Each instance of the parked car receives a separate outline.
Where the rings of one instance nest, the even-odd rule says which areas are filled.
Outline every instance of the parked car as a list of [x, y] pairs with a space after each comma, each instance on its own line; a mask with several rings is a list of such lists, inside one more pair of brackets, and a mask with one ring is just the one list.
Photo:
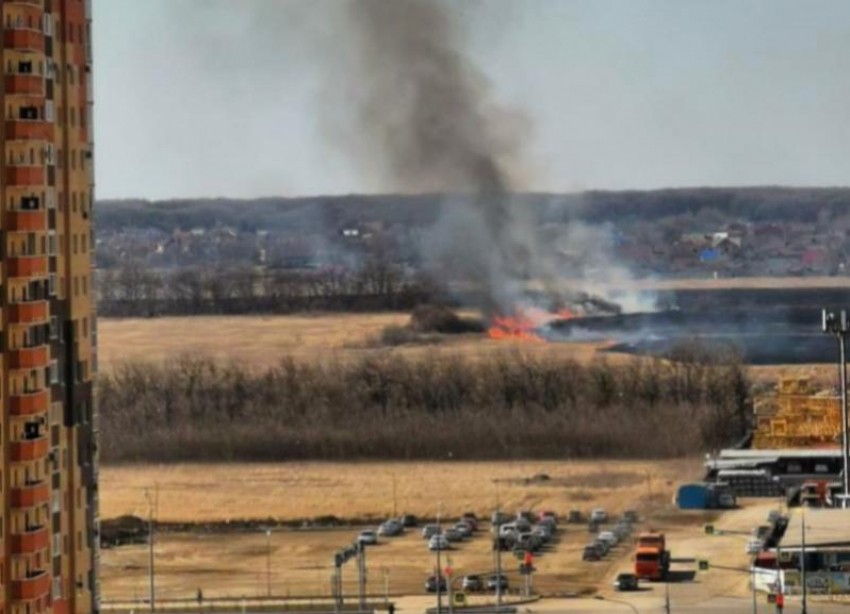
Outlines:
[[487, 589], [494, 591], [499, 588], [503, 591], [508, 590], [509, 586], [508, 578], [503, 575], [493, 574], [488, 577], [487, 584]]
[[484, 590], [484, 583], [481, 577], [477, 575], [470, 575], [464, 577], [462, 581], [462, 586], [463, 590], [470, 592], [479, 592]]
[[623, 514], [623, 519], [631, 523], [637, 523], [639, 520], [639, 516], [637, 510], [626, 510]]
[[494, 512], [491, 517], [491, 524], [495, 526], [500, 526], [511, 522], [512, 517], [506, 513], [502, 512]]
[[360, 532], [357, 539], [358, 543], [365, 545], [374, 545], [378, 543], [378, 536], [376, 531], [371, 529], [367, 529]]
[[[432, 575], [427, 578], [425, 584], [425, 588], [427, 592], [432, 593], [436, 593], [438, 585], [438, 579], [436, 575]], [[440, 592], [446, 592], [447, 588], [446, 576], [440, 576], [439, 581]]]
[[478, 520], [476, 516], [473, 512], [467, 512], [462, 515], [461, 521], [469, 525], [473, 533], [479, 529], [479, 524]]
[[570, 510], [567, 519], [568, 523], [575, 524], [582, 523], [584, 520], [584, 516], [580, 510]]
[[390, 537], [402, 535], [404, 531], [403, 524], [399, 520], [391, 519], [381, 524], [378, 530], [378, 535]]
[[422, 529], [422, 537], [425, 539], [429, 539], [434, 536], [442, 533], [442, 529], [440, 525], [434, 524], [426, 524]]
[[520, 532], [517, 526], [513, 522], [508, 524], [504, 524], [499, 527], [499, 537], [505, 538], [518, 535]]
[[538, 516], [532, 511], [521, 511], [517, 513], [516, 520], [523, 520], [530, 524], [535, 522], [538, 520]]
[[747, 544], [746, 549], [746, 553], [750, 555], [756, 555], [762, 550], [763, 546], [763, 542], [758, 539], [751, 539]]
[[444, 530], [443, 534], [447, 541], [451, 543], [463, 541], [464, 537], [457, 529], [453, 528], [448, 528]]
[[635, 591], [639, 589], [639, 581], [637, 576], [632, 573], [620, 573], [614, 581], [613, 586], [616, 591]]
[[541, 521], [549, 519], [553, 521], [557, 524], [558, 518], [556, 512], [551, 510], [547, 510], [540, 513], [538, 521]]
[[590, 519], [591, 523], [600, 524], [606, 522], [608, 518], [607, 512], [601, 508], [596, 508], [591, 512]]
[[415, 515], [409, 514], [404, 514], [400, 519], [401, 522], [404, 528], [413, 528], [418, 526], [418, 519]]
[[610, 546], [608, 543], [598, 539], [596, 539], [591, 543], [599, 550], [600, 556], [604, 557], [608, 554], [610, 550]]
[[600, 553], [599, 549], [595, 544], [591, 544], [584, 547], [582, 554], [582, 561], [597, 561], [601, 560], [602, 556]]
[[513, 522], [515, 526], [519, 532], [530, 532], [532, 528], [533, 524], [524, 519], [517, 519]]
[[776, 510], [770, 510], [767, 517], [767, 522], [772, 525], [777, 523], [777, 521], [781, 518], [781, 514]]
[[524, 533], [520, 533], [516, 542], [516, 548], [519, 550], [529, 552], [533, 552], [539, 549], [542, 544], [542, 540], [537, 536], [536, 537], [533, 533], [528, 532]]
[[598, 539], [608, 544], [611, 549], [618, 544], [619, 540], [616, 534], [612, 531], [603, 531], [598, 534]]
[[546, 517], [548, 518], [544, 518], [539, 522], [537, 524], [538, 527], [546, 527], [550, 532], [554, 534], [558, 531], [558, 523], [552, 518]]
[[430, 551], [446, 550], [450, 548], [449, 543], [444, 534], [434, 534], [429, 540], [428, 547]]
[[462, 539], [466, 539], [472, 536], [472, 529], [468, 523], [462, 521], [455, 524], [453, 530], [459, 533]]
[[533, 529], [532, 534], [537, 536], [545, 543], [551, 540], [553, 536], [553, 534], [549, 528], [545, 525], [538, 525]]

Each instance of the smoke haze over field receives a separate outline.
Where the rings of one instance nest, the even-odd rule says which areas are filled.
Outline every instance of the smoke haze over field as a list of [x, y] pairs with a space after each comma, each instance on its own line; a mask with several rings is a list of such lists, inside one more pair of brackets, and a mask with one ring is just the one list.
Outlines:
[[425, 251], [435, 276], [441, 267], [462, 267], [470, 279], [483, 286], [487, 300], [483, 307], [489, 311], [505, 311], [513, 308], [515, 286], [523, 274], [538, 267], [532, 226], [511, 202], [512, 181], [511, 162], [517, 160], [523, 148], [524, 119], [518, 114], [499, 109], [490, 101], [488, 81], [466, 57], [451, 4], [432, 0], [362, 0], [346, 4], [346, 29], [341, 38], [336, 61], [331, 61], [330, 81], [338, 88], [341, 84], [355, 99], [353, 107], [335, 106], [332, 113], [355, 148], [350, 152], [365, 172], [378, 176], [387, 189], [408, 192], [450, 191], [464, 196], [446, 199], [441, 220], [425, 240]]

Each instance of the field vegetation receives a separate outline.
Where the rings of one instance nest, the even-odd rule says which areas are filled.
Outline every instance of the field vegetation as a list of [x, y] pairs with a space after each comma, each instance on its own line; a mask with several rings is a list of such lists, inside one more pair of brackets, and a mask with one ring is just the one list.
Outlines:
[[466, 459], [598, 457], [671, 457], [728, 444], [744, 433], [749, 418], [749, 382], [744, 368], [737, 362], [686, 350], [675, 361], [631, 361], [622, 365], [598, 359], [583, 365], [568, 357], [504, 350], [473, 357], [442, 351], [424, 351], [412, 357], [385, 350], [323, 360], [303, 361], [287, 358], [263, 371], [201, 357], [184, 357], [161, 363], [126, 362], [101, 375], [99, 386], [103, 460], [108, 461], [194, 461], [215, 460], [274, 461], [313, 459]]

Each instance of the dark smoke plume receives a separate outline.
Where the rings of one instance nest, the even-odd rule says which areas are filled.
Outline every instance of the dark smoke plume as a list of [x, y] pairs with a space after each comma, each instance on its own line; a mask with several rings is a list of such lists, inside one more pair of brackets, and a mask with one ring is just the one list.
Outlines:
[[512, 178], [509, 165], [521, 157], [526, 122], [520, 115], [500, 110], [490, 103], [488, 82], [464, 55], [450, 5], [437, 0], [355, 0], [347, 4], [346, 24], [353, 46], [340, 75], [354, 97], [355, 107], [347, 121], [354, 120], [351, 143], [368, 171], [377, 173], [383, 187], [406, 192], [438, 192], [458, 195], [445, 201], [443, 217], [428, 239], [426, 250], [434, 266], [461, 267], [469, 281], [485, 286], [486, 310], [507, 312], [515, 306], [516, 294], [527, 275], [542, 277], [535, 255], [533, 225], [511, 202]]

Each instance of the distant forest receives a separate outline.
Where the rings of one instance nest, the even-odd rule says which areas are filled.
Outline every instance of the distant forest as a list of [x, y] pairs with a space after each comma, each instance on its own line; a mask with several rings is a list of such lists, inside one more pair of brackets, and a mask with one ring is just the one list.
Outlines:
[[[266, 198], [250, 200], [217, 199], [174, 200], [153, 202], [142, 200], [107, 200], [97, 203], [97, 228], [102, 231], [117, 231], [128, 228], [149, 228], [169, 232], [175, 229], [206, 228], [228, 226], [242, 231], [281, 230], [297, 233], [344, 226], [364, 219], [408, 226], [425, 226], [436, 220], [443, 204], [469, 196], [431, 195], [358, 195], [291, 198]], [[593, 191], [575, 194], [524, 193], [514, 197], [519, 204], [535, 208], [541, 222], [562, 222], [577, 220], [593, 223], [661, 220], [665, 218], [696, 215], [708, 211], [731, 220], [746, 220], [754, 222], [796, 222], [813, 223], [845, 216], [850, 212], [850, 188], [813, 188], [752, 187], [748, 188], [695, 188], [646, 191]]]

